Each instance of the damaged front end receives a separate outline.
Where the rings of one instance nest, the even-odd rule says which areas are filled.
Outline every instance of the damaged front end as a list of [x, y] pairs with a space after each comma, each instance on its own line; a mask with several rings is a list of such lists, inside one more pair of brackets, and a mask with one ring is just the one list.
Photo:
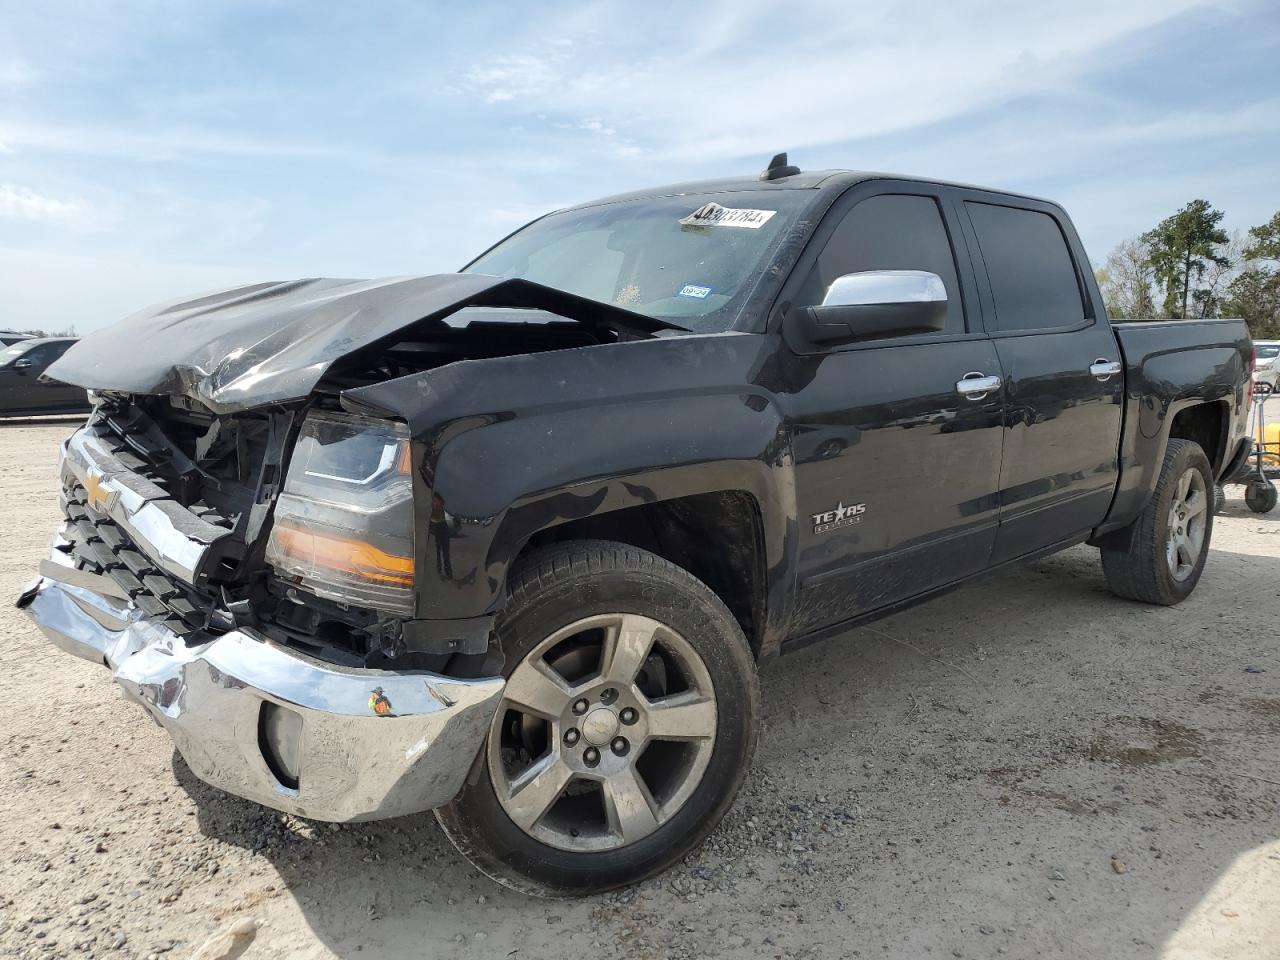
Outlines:
[[[504, 683], [489, 643], [491, 615], [464, 622], [423, 619], [415, 569], [415, 531], [432, 511], [424, 442], [399, 421], [380, 418], [346, 400], [343, 392], [464, 359], [557, 349], [649, 335], [669, 325], [523, 281], [465, 275], [382, 281], [310, 281], [245, 288], [147, 311], [84, 340], [57, 365], [56, 377], [94, 390], [97, 405], [88, 423], [65, 443], [60, 469], [64, 520], [40, 575], [18, 601], [50, 640], [72, 654], [106, 665], [122, 688], [168, 730], [192, 771], [212, 785], [273, 807], [320, 820], [362, 820], [402, 815], [442, 805], [455, 795], [487, 731]], [[488, 337], [444, 320], [472, 307], [554, 312], [570, 321], [530, 323], [497, 317]]]
[[[281, 452], [296, 413], [277, 411], [203, 422], [181, 403], [160, 425], [145, 410], [170, 403], [169, 399], [102, 400], [90, 423], [66, 442], [62, 464], [64, 522], [38, 578], [18, 600], [49, 640], [68, 652], [108, 667], [119, 685], [169, 732], [192, 771], [214, 786], [282, 810], [324, 820], [372, 820], [430, 809], [452, 798], [484, 735], [503, 682], [497, 678], [462, 679], [419, 670], [371, 669], [332, 645], [297, 642], [273, 622], [286, 590], [261, 562], [260, 544], [279, 476]], [[221, 438], [206, 442], [216, 423]]]

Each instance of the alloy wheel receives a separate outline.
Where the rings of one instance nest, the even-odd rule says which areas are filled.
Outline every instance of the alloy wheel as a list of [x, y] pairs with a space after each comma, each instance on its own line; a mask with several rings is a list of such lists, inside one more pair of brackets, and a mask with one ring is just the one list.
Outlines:
[[1177, 482], [1169, 513], [1166, 542], [1166, 556], [1170, 573], [1175, 580], [1184, 581], [1191, 575], [1198, 563], [1204, 547], [1208, 513], [1209, 500], [1204, 479], [1200, 470], [1192, 468], [1184, 472]]
[[527, 834], [551, 846], [577, 853], [616, 849], [651, 835], [682, 808], [702, 780], [713, 750], [717, 724], [717, 703], [707, 667], [689, 642], [670, 627], [642, 615], [617, 613], [591, 617], [568, 625], [540, 642], [512, 671], [491, 728], [487, 760], [497, 797], [508, 818]]

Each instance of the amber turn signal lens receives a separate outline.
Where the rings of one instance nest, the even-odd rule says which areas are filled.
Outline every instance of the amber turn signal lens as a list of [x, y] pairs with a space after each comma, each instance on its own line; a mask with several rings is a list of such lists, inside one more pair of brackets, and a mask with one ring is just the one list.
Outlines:
[[303, 562], [314, 568], [324, 567], [376, 583], [411, 587], [414, 579], [413, 558], [388, 553], [364, 541], [306, 530], [288, 523], [277, 523], [273, 533], [279, 555]]

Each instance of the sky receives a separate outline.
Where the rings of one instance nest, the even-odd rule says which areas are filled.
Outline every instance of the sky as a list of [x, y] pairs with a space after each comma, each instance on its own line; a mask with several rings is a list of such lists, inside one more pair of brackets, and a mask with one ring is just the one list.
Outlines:
[[241, 283], [315, 276], [363, 277], [450, 272], [519, 225], [551, 209], [643, 186], [760, 171], [772, 154], [785, 149], [800, 167], [876, 170], [976, 183], [1049, 197], [1066, 205], [1096, 264], [1116, 245], [1200, 196], [1227, 212], [1226, 227], [1243, 231], [1280, 210], [1280, 0], [1207, 3], [1184, 0], [865, 2], [847, 0], [504, 4], [498, 3], [119, 0], [115, 2], [0, 0], [0, 327], [94, 330], [158, 300]]

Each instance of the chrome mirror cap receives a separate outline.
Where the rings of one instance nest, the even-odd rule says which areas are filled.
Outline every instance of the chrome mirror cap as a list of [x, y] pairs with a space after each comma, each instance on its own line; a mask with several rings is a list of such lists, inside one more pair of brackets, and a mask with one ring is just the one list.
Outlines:
[[847, 274], [836, 278], [829, 287], [823, 300], [822, 306], [855, 306], [926, 302], [945, 303], [948, 299], [945, 287], [939, 276], [931, 272], [912, 270], [877, 270]]

